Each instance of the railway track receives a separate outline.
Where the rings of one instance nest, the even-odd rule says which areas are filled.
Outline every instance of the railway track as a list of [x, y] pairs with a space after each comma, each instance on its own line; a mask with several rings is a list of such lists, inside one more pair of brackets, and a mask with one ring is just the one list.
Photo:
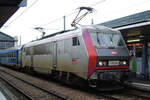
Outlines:
[[[50, 83], [43, 80], [42, 82], [44, 83], [40, 83], [39, 81], [33, 79], [33, 77], [25, 75], [25, 74], [12, 70], [5, 68], [0, 68], [0, 77], [4, 77], [2, 78], [7, 79], [8, 76], [8, 82], [13, 83], [10, 79], [15, 80], [11, 78], [16, 78], [21, 81], [27, 81], [24, 83], [31, 83], [31, 85], [34, 85], [30, 87], [35, 87], [35, 88], [39, 87], [42, 88], [42, 92], [44, 88], [44, 91], [48, 94], [52, 94], [47, 92], [49, 91], [59, 96], [63, 96], [63, 98], [57, 98], [56, 100], [61, 99], [62, 100], [69, 100], [67, 99], [76, 100], [134, 100], [150, 100], [149, 93], [147, 93], [143, 91], [135, 90], [129, 87], [129, 88], [116, 91], [109, 92], [105, 92], [93, 90], [90, 88], [88, 88], [84, 90], [76, 88], [77, 89], [68, 89], [68, 87], [58, 88], [59, 89], [59, 93], [56, 89], [56, 91], [53, 91], [58, 87], [53, 88], [53, 86], [48, 84]], [[26, 92], [24, 92], [28, 94], [28, 96], [32, 96], [32, 99], [29, 100], [37, 99], [39, 97], [40, 99], [44, 97], [42, 96], [37, 96], [37, 97], [32, 94]], [[27, 79], [22, 78], [23, 76]], [[23, 87], [28, 87], [24, 85]], [[16, 84], [13, 85], [17, 86]], [[31, 89], [34, 90], [35, 92], [35, 89]], [[52, 88], [52, 90], [49, 89]], [[52, 99], [53, 100], [55, 100], [56, 99]], [[62, 89], [64, 88], [65, 90]], [[89, 92], [92, 91], [94, 92]], [[56, 98], [56, 96], [54, 97]], [[13, 73], [15, 74], [12, 74]], [[40, 85], [41, 84], [43, 85]], [[74, 92], [75, 91], [77, 92]], [[80, 97], [77, 97], [78, 96]]]
[[49, 80], [48, 82], [47, 77], [46, 78], [44, 77], [37, 77], [40, 75], [38, 74], [33, 75], [35, 76], [31, 75], [27, 75], [29, 74], [19, 72], [5, 67], [1, 67], [0, 65], [0, 70], [1, 70], [9, 74], [13, 74], [14, 76], [22, 79], [32, 83], [33, 84], [41, 87], [47, 90], [51, 90], [64, 96], [67, 100], [71, 99], [72, 100], [102, 100], [100, 99], [105, 100], [109, 100], [104, 97], [99, 95], [97, 95], [95, 94], [90, 92], [88, 92], [92, 90], [88, 90], [86, 89], [85, 91], [78, 87], [74, 87], [62, 84], [61, 83]]
[[[48, 90], [40, 86], [33, 84], [33, 83], [26, 80], [20, 78], [14, 75], [3, 70], [0, 70], [0, 78], [6, 82], [18, 91], [22, 93], [27, 99], [32, 100], [39, 100], [43, 99], [46, 100], [50, 99], [57, 100], [68, 100], [70, 99], [66, 96], [60, 94], [55, 91], [51, 90]], [[37, 93], [32, 93], [30, 92], [34, 92], [33, 91]]]
[[100, 95], [104, 97], [109, 99], [110, 100], [150, 100], [150, 92], [146, 90], [145, 92], [143, 89], [135, 88], [136, 87], [132, 88], [130, 87], [132, 86], [128, 87], [124, 89], [118, 91], [110, 92], [99, 93], [99, 95]]
[[149, 89], [137, 87], [131, 84], [124, 84], [124, 87], [126, 87], [126, 91], [125, 89], [126, 93], [125, 91], [124, 94], [131, 95], [135, 96], [136, 97], [148, 100], [150, 100], [150, 90]]
[[[107, 93], [102, 93], [98, 94], [106, 98], [106, 100], [150, 100], [150, 96], [149, 98], [148, 95], [146, 96], [134, 93], [127, 93], [130, 91], [126, 91], [126, 94], [125, 92], [121, 92]], [[104, 100], [105, 100], [105, 99], [104, 98]]]
[[127, 90], [122, 93], [124, 94], [135, 97], [135, 99], [148, 100], [150, 100], [150, 95], [149, 97], [150, 93], [145, 92], [147, 93], [140, 91], [134, 90], [130, 89], [132, 90]]
[[[88, 93], [99, 95], [98, 96], [97, 98], [96, 96], [96, 100], [102, 100], [100, 99], [105, 100], [120, 100], [118, 99], [117, 99], [111, 96], [101, 93], [99, 94], [98, 92], [98, 94], [94, 91], [92, 92], [88, 91], [93, 89], [91, 88], [85, 89], [79, 88], [81, 89], [77, 89]], [[35, 87], [37, 87], [41, 89], [41, 88], [45, 90], [44, 91], [48, 92], [47, 91], [49, 92], [49, 90], [47, 90], [34, 84], [20, 78], [14, 75], [9, 72], [5, 72], [7, 71], [5, 70], [0, 69], [0, 72], [2, 72], [7, 74], [13, 77], [15, 77], [15, 78], [20, 80]], [[63, 97], [62, 100], [69, 100], [69, 98], [67, 97]], [[32, 98], [28, 100], [35, 100], [30, 96], [28, 97]], [[95, 100], [93, 99], [83, 99], [85, 100]], [[52, 93], [56, 93], [54, 92], [52, 91]], [[25, 92], [20, 92], [23, 93]], [[80, 99], [82, 100], [83, 98]], [[75, 100], [77, 99], [72, 99]], [[0, 73], [0, 75], [1, 75], [1, 74]], [[2, 75], [2, 77], [3, 77], [3, 76]], [[26, 94], [25, 93], [25, 95], [26, 95]]]
[[[0, 76], [1, 81], [3, 81], [14, 89], [18, 92], [22, 94], [23, 98], [23, 100], [25, 99], [26, 100], [35, 100], [32, 98], [33, 97], [27, 94], [19, 88], [17, 87], [6, 79]], [[9, 98], [11, 98], [10, 96]]]

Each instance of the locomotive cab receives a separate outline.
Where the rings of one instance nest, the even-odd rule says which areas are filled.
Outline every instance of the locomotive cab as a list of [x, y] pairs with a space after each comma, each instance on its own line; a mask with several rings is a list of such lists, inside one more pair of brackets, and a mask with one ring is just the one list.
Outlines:
[[[91, 84], [97, 84], [101, 82], [114, 80], [122, 82], [126, 80], [128, 75], [129, 69], [129, 58], [130, 58], [128, 50], [121, 34], [119, 31], [111, 29], [104, 27], [95, 27], [97, 28], [93, 28], [86, 30], [85, 29], [83, 34], [89, 34], [89, 38], [91, 39], [91, 44], [90, 44], [88, 40], [88, 45], [91, 45], [90, 47], [90, 51], [88, 53], [89, 55], [89, 61], [88, 72], [89, 80]], [[92, 50], [91, 56], [89, 53], [91, 50]], [[85, 42], [86, 44], [86, 39]], [[87, 49], [88, 51], [88, 46]]]

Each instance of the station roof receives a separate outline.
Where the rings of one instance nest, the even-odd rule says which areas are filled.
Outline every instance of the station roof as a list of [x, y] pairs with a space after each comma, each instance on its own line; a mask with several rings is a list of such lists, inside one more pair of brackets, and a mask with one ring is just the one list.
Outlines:
[[149, 31], [150, 27], [150, 10], [149, 10], [139, 13], [128, 16], [113, 20], [99, 24], [97, 25], [102, 25], [112, 28], [119, 30], [120, 30], [123, 36], [126, 41], [127, 44], [138, 44], [136, 43], [140, 44], [138, 43], [142, 44], [143, 42], [143, 41], [147, 40], [145, 41], [150, 42], [150, 29]]
[[[124, 17], [117, 19], [102, 23], [99, 24], [102, 25], [113, 28], [118, 28], [126, 26], [129, 26], [135, 24], [133, 25], [139, 24], [138, 27], [140, 24], [142, 25], [146, 25], [150, 24], [150, 10], [148, 10], [146, 11], [132, 15]], [[144, 23], [142, 24], [140, 23]]]
[[20, 6], [18, 5], [20, 5], [22, 1], [25, 1], [23, 0], [0, 0], [0, 29], [8, 19], [18, 10]]
[[4, 40], [14, 40], [14, 38], [9, 35], [6, 34], [2, 32], [0, 32], [0, 42]]

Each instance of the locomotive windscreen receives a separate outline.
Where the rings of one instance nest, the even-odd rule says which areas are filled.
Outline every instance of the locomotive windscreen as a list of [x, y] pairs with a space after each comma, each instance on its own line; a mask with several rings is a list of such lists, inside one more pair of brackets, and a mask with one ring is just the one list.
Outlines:
[[121, 47], [125, 47], [125, 44], [123, 39], [121, 35], [122, 34], [116, 33], [102, 33], [94, 32], [96, 33], [91, 33], [91, 36], [94, 46], [99, 47], [107, 48], [111, 47], [116, 48]]

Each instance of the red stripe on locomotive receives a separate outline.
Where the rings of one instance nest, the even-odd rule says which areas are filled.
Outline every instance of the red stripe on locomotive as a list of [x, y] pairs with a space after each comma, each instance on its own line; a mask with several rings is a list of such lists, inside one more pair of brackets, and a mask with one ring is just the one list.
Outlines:
[[128, 66], [119, 66], [115, 67], [96, 67], [97, 70], [103, 70], [116, 69], [128, 69], [130, 67]]
[[86, 30], [83, 30], [83, 38], [85, 43], [89, 58], [88, 71], [88, 78], [96, 69], [96, 63], [97, 55], [94, 47], [91, 39], [90, 34], [88, 31], [88, 29], [84, 29]]

